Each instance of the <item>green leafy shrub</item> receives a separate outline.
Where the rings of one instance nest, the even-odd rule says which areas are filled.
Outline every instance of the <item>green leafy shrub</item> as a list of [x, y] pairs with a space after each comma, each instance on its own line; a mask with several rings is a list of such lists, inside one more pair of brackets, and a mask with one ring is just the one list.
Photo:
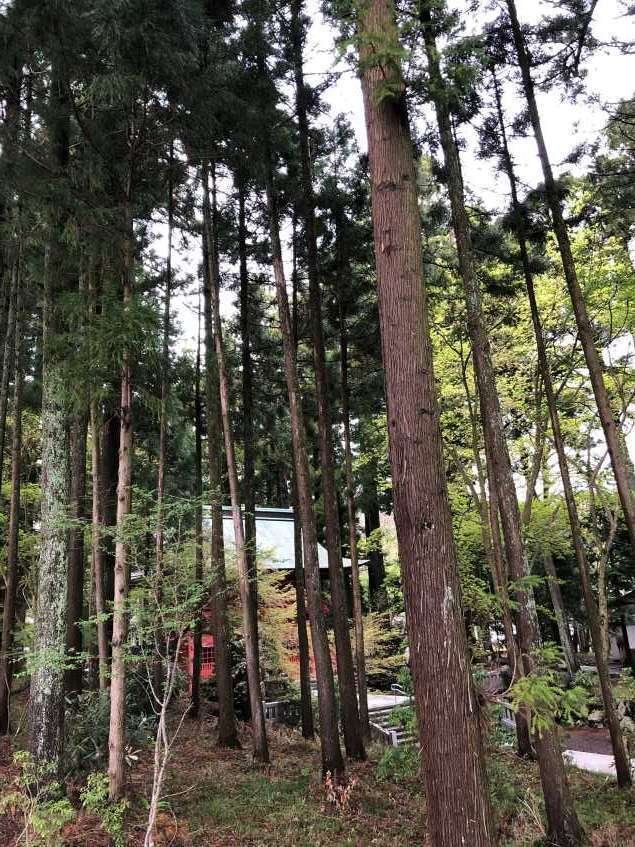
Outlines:
[[[67, 769], [74, 774], [104, 769], [107, 760], [110, 711], [109, 699], [98, 691], [85, 691], [69, 705], [69, 713], [66, 721], [65, 762]], [[126, 699], [126, 737], [130, 748], [134, 749], [145, 746], [153, 740], [156, 716], [139, 680], [132, 675], [127, 684]]]
[[17, 842], [32, 847], [57, 847], [62, 844], [61, 834], [64, 827], [75, 819], [75, 811], [70, 802], [63, 794], [61, 785], [55, 778], [55, 764], [48, 763], [43, 765], [36, 762], [27, 751], [17, 751], [13, 758], [14, 764], [19, 768], [19, 773], [12, 784], [3, 789], [0, 798], [0, 814], [19, 812], [23, 816], [24, 828]]
[[536, 648], [532, 654], [535, 664], [534, 670], [525, 676], [519, 678], [510, 689], [510, 702], [515, 711], [527, 708], [531, 713], [531, 730], [540, 734], [551, 729], [557, 721], [571, 724], [577, 718], [587, 717], [588, 712], [589, 690], [581, 685], [577, 685], [567, 688], [562, 684], [558, 668], [561, 658], [561, 652], [557, 644], [548, 643]]
[[393, 781], [398, 782], [415, 778], [418, 774], [420, 766], [420, 754], [417, 746], [405, 745], [400, 747], [388, 747], [382, 755], [377, 765], [377, 776], [380, 781]]
[[390, 717], [393, 722], [401, 727], [405, 730], [414, 734], [417, 734], [417, 724], [415, 708], [411, 705], [399, 705], [392, 709]]
[[109, 800], [108, 775], [101, 773], [93, 773], [88, 776], [86, 785], [80, 794], [83, 807], [87, 810], [94, 813], [99, 819], [103, 828], [112, 838], [115, 847], [125, 847], [124, 823], [125, 815], [129, 807], [128, 800], [121, 800], [115, 803]]

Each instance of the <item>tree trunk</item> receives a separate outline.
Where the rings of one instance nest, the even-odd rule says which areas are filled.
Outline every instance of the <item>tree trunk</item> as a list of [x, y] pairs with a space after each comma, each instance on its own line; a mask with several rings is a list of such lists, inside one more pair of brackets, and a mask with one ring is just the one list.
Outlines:
[[[200, 293], [199, 289], [197, 348], [196, 358], [194, 410], [195, 414], [195, 495], [197, 499], [195, 518], [195, 578], [198, 585], [202, 586], [203, 582], [203, 507], [202, 503], [203, 491], [202, 466], [202, 406], [200, 385], [201, 381], [201, 314]], [[200, 714], [200, 678], [202, 659], [202, 608], [197, 613], [194, 631], [194, 644], [191, 686], [191, 702], [188, 714], [192, 718], [198, 718]]]
[[0, 650], [0, 734], [8, 734], [10, 727], [10, 703], [14, 664], [12, 653], [14, 642], [13, 636], [16, 618], [16, 601], [19, 578], [19, 531], [22, 435], [22, 407], [23, 373], [21, 319], [21, 299], [19, 290], [16, 294], [16, 308], [13, 405], [13, 428], [11, 458], [11, 485], [4, 601], [2, 616], [2, 638]]
[[347, 756], [362, 760], [366, 757], [358, 708], [348, 618], [348, 607], [344, 582], [335, 479], [335, 468], [322, 319], [320, 283], [318, 273], [317, 241], [315, 219], [315, 204], [312, 184], [306, 94], [303, 72], [303, 51], [302, 0], [293, 0], [291, 5], [292, 19], [292, 41], [296, 94], [296, 110], [298, 118], [302, 196], [299, 204], [304, 218], [306, 241], [310, 318], [313, 346], [317, 408], [318, 434], [325, 520], [325, 533], [328, 558], [341, 714]]
[[392, 472], [395, 512], [420, 736], [430, 842], [437, 847], [455, 847], [459, 844], [484, 847], [496, 842], [483, 759], [477, 703], [471, 677], [460, 596], [460, 587], [445, 474], [423, 271], [420, 224], [414, 156], [399, 60], [382, 61], [387, 46], [399, 47], [393, 3], [388, 0], [371, 0], [360, 13], [360, 60], [369, 151], [373, 221], [381, 332], [388, 408], [389, 455]]
[[103, 579], [105, 607], [107, 614], [105, 623], [107, 635], [107, 650], [110, 657], [112, 634], [112, 606], [114, 598], [114, 571], [115, 555], [114, 530], [116, 526], [118, 477], [119, 470], [118, 464], [121, 423], [118, 410], [113, 410], [107, 416], [101, 428], [101, 444], [102, 450], [100, 467], [102, 487], [101, 493], [103, 526], [106, 532], [102, 540]]
[[557, 572], [551, 552], [543, 555], [543, 563], [557, 626], [561, 646], [563, 651], [564, 659], [570, 678], [579, 670], [579, 665], [572, 648], [568, 625]]
[[6, 331], [4, 336], [2, 370], [0, 376], [0, 490], [2, 485], [2, 476], [4, 464], [5, 433], [9, 387], [11, 372], [14, 362], [14, 347], [15, 327], [17, 315], [16, 303], [18, 286], [18, 262], [16, 258], [13, 265], [11, 276], [11, 284], [9, 289], [8, 310], [6, 321]]
[[[339, 740], [334, 681], [326, 626], [322, 606], [315, 516], [311, 490], [311, 482], [304, 421], [302, 411], [293, 341], [293, 334], [281, 248], [277, 202], [274, 185], [269, 139], [265, 137], [265, 174], [273, 269], [275, 282], [278, 312], [281, 328], [285, 377], [287, 387], [299, 512], [302, 533], [305, 585], [318, 692], [319, 727], [323, 777], [330, 773], [336, 780], [344, 777], [344, 767]], [[264, 60], [259, 57], [259, 69], [263, 79], [266, 73]]]
[[83, 677], [82, 642], [82, 633], [81, 622], [83, 618], [85, 561], [84, 538], [85, 499], [86, 493], [86, 455], [88, 415], [80, 412], [74, 416], [71, 425], [70, 443], [71, 455], [71, 518], [74, 524], [70, 532], [68, 571], [67, 580], [67, 625], [66, 644], [69, 662], [73, 665], [67, 670], [65, 682], [67, 695], [79, 695], [82, 690]]
[[339, 225], [336, 237], [336, 249], [338, 253], [338, 292], [339, 306], [342, 415], [344, 438], [346, 497], [351, 567], [351, 575], [355, 632], [356, 663], [360, 721], [364, 738], [370, 739], [370, 732], [365, 657], [362, 598], [359, 571], [357, 543], [357, 511], [355, 497], [352, 458], [350, 421], [350, 390], [348, 380], [348, 339], [342, 289], [344, 282], [344, 257], [342, 253], [342, 216], [339, 209], [337, 215]]
[[102, 457], [100, 440], [101, 430], [101, 416], [97, 399], [93, 396], [90, 403], [91, 448], [92, 468], [92, 554], [94, 601], [97, 635], [99, 687], [102, 692], [108, 688], [108, 671], [109, 636], [106, 618], [107, 614], [104, 583], [103, 530], [104, 524], [103, 511], [101, 462]]
[[[165, 477], [167, 457], [167, 441], [168, 409], [170, 389], [170, 317], [172, 286], [172, 250], [174, 219], [173, 160], [174, 148], [173, 141], [170, 146], [168, 173], [168, 239], [165, 278], [165, 286], [161, 367], [161, 387], [159, 417], [159, 449], [157, 469], [157, 521], [155, 537], [155, 570], [154, 579], [157, 607], [161, 608], [163, 593], [164, 524]], [[154, 635], [156, 654], [153, 667], [153, 685], [156, 697], [161, 699], [164, 673], [163, 663], [162, 646], [165, 642], [165, 637], [159, 624]]]
[[[503, 158], [510, 185], [517, 235], [538, 355], [539, 366], [548, 407], [571, 532], [598, 672], [605, 713], [610, 732], [613, 751], [615, 759], [618, 785], [625, 787], [631, 784], [630, 765], [619, 722], [611, 687], [607, 659], [604, 649], [597, 607], [591, 585], [591, 578], [565, 448], [542, 328], [535, 291], [522, 215], [518, 198], [512, 159], [508, 148], [500, 94], [494, 77], [500, 131], [503, 148]], [[549, 585], [568, 664], [573, 668], [576, 664], [570, 645], [566, 623], [562, 620], [564, 613], [559, 586], [550, 572]], [[550, 563], [553, 569], [553, 558]]]
[[[522, 537], [521, 519], [509, 453], [505, 439], [488, 338], [482, 318], [480, 287], [474, 273], [470, 229], [465, 205], [459, 155], [454, 138], [436, 44], [436, 39], [428, 3], [421, 6], [421, 17], [441, 143], [443, 149], [460, 273], [464, 287], [468, 328], [473, 354], [483, 426], [492, 469], [492, 482], [496, 489], [510, 575], [517, 584], [515, 595], [518, 611], [518, 636], [524, 669], [528, 674], [533, 666], [531, 654], [539, 634], [533, 591], [522, 589], [521, 582], [529, 573]], [[566, 809], [545, 797], [550, 835], [560, 847], [568, 847], [571, 832], [570, 821], [577, 819], [570, 795], [556, 737], [549, 739], [550, 732], [543, 732], [540, 745], [536, 744], [544, 793], [553, 791], [554, 782], [561, 778], [563, 782], [558, 788], [558, 794], [567, 805]], [[585, 837], [578, 823], [576, 843], [581, 843]], [[550, 817], [551, 813], [560, 811], [559, 817]]]
[[[379, 548], [368, 551], [368, 569], [370, 606], [376, 611], [384, 611], [386, 607], [386, 593], [384, 588], [385, 574], [385, 566], [383, 552], [380, 546]], [[373, 532], [381, 528], [379, 507], [376, 500], [377, 492], [375, 488], [372, 492], [365, 492], [367, 504], [364, 514], [364, 530], [367, 539]]]
[[[233, 687], [226, 602], [226, 588], [222, 514], [221, 468], [222, 454], [222, 438], [220, 424], [219, 380], [214, 341], [212, 299], [211, 259], [209, 255], [208, 238], [205, 234], [202, 240], [204, 293], [205, 365], [205, 377], [209, 483], [211, 500], [211, 602], [214, 633], [216, 687], [219, 707], [218, 746], [235, 748], [240, 746], [238, 737], [233, 698]], [[207, 164], [203, 163], [203, 180], [207, 181]]]
[[531, 70], [531, 60], [526, 47], [514, 0], [507, 0], [510, 23], [532, 127], [536, 142], [542, 169], [548, 205], [551, 213], [553, 231], [557, 240], [566, 281], [573, 307], [578, 334], [583, 349], [591, 383], [620, 499], [632, 546], [635, 550], [635, 503], [631, 493], [629, 481], [629, 465], [622, 452], [620, 444], [619, 426], [614, 416], [603, 375], [604, 367], [596, 346], [594, 331], [579, 282], [561, 202], [543, 134], [535, 93]]
[[254, 428], [253, 421], [253, 367], [251, 349], [252, 310], [251, 306], [250, 285], [247, 262], [247, 237], [245, 208], [246, 196], [246, 188], [244, 179], [240, 174], [237, 178], [238, 198], [238, 239], [240, 290], [240, 321], [241, 343], [243, 425], [243, 477], [242, 484], [244, 511], [245, 552], [254, 608], [256, 616], [258, 599], [256, 561], [257, 551], [256, 547], [255, 482]]
[[[110, 701], [109, 752], [108, 774], [110, 800], [117, 800], [122, 796], [125, 785], [125, 714], [126, 668], [125, 647], [127, 635], [128, 564], [128, 543], [125, 536], [127, 519], [131, 511], [131, 493], [133, 449], [132, 392], [132, 364], [128, 338], [124, 352], [121, 377], [119, 458], [118, 473], [114, 584]], [[124, 221], [125, 231], [123, 249], [123, 302], [125, 311], [132, 306], [133, 289], [134, 236], [131, 212], [127, 206]]]
[[208, 167], [203, 165], [203, 197], [204, 237], [207, 241], [208, 275], [214, 332], [214, 338], [219, 380], [221, 416], [225, 447], [236, 550], [236, 561], [239, 579], [243, 621], [243, 626], [253, 739], [253, 757], [257, 762], [268, 763], [269, 757], [261, 687], [257, 618], [246, 554], [243, 522], [241, 513], [240, 492], [232, 429], [229, 390], [229, 381], [222, 335], [220, 307], [218, 258], [216, 252], [214, 225], [215, 210], [210, 210]]
[[[306, 592], [302, 547], [303, 539], [295, 465], [292, 476], [292, 499], [294, 515], [294, 551], [296, 606], [296, 619], [298, 638], [302, 735], [308, 739], [313, 739], [315, 734], [311, 686], [310, 657], [307, 627]], [[292, 312], [291, 316], [292, 336], [292, 346], [295, 365], [297, 371], [298, 331], [298, 278], [296, 260], [296, 221], [294, 212], [292, 227], [292, 245], [293, 259], [292, 282]]]
[[[46, 260], [43, 317], [42, 413], [41, 537], [33, 650], [38, 665], [31, 676], [29, 711], [29, 746], [35, 762], [59, 768], [63, 747], [64, 713], [64, 680], [63, 661], [66, 637], [66, 584], [69, 541], [66, 524], [70, 500], [70, 482], [69, 407], [66, 363], [59, 342], [67, 327], [62, 303], [71, 278], [64, 235], [67, 213], [65, 208], [58, 206], [51, 211], [51, 229]], [[68, 168], [70, 141], [70, 107], [68, 101], [68, 86], [60, 57], [56, 55], [52, 67], [49, 110], [49, 130], [54, 161], [59, 174], [64, 177]]]

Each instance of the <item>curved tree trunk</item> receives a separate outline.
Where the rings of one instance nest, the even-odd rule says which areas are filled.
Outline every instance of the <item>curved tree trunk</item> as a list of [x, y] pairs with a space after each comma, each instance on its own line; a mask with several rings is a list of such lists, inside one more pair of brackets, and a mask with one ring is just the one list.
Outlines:
[[420, 736], [430, 841], [437, 847], [455, 847], [460, 844], [488, 847], [496, 842], [483, 759], [477, 703], [471, 677], [461, 602], [458, 569], [447, 490], [423, 273], [420, 224], [414, 156], [399, 60], [382, 60], [388, 46], [399, 48], [393, 3], [388, 0], [370, 0], [359, 11], [361, 73], [369, 148], [375, 252], [377, 271], [380, 320], [388, 409], [389, 455], [392, 472], [395, 512]]
[[[608, 723], [616, 766], [618, 785], [623, 788], [631, 784], [630, 763], [621, 730], [610, 683], [607, 658], [604, 648], [597, 606], [593, 595], [589, 565], [586, 555], [573, 487], [570, 476], [564, 441], [536, 297], [521, 209], [519, 203], [512, 159], [508, 148], [500, 95], [497, 82], [494, 76], [495, 91], [502, 144], [503, 161], [510, 185], [517, 237], [531, 313], [540, 370], [547, 402], [574, 548], [597, 667], [605, 713]], [[563, 608], [558, 584], [549, 573], [550, 590], [555, 598], [554, 606], [569, 662], [575, 664], [564, 622], [560, 620], [563, 616]], [[544, 563], [554, 571], [553, 559]]]
[[[498, 504], [510, 575], [519, 586], [529, 571], [523, 543], [520, 513], [509, 453], [504, 435], [500, 408], [488, 337], [482, 317], [480, 286], [474, 273], [469, 219], [466, 212], [459, 154], [453, 135], [450, 114], [440, 64], [429, 0], [422, 0], [421, 15], [431, 86], [444, 158], [460, 272], [465, 294], [468, 331], [472, 348], [483, 425], [492, 471], [490, 482], [497, 488]], [[548, 819], [549, 835], [559, 847], [573, 847], [584, 841], [584, 834], [579, 824], [570, 794], [555, 730], [535, 739]], [[518, 609], [517, 619], [519, 644], [524, 668], [527, 673], [532, 669], [531, 653], [539, 635], [533, 593], [518, 587], [514, 593]]]
[[583, 350], [621, 504], [632, 545], [635, 552], [635, 504], [630, 487], [629, 464], [622, 451], [618, 424], [613, 413], [603, 374], [604, 367], [596, 345], [595, 335], [578, 278], [567, 226], [542, 130], [531, 71], [531, 62], [525, 43], [514, 0], [506, 0], [513, 38], [523, 83], [523, 87], [543, 174], [548, 205], [551, 213], [553, 230], [559, 247], [563, 269], [575, 316], [578, 334]]

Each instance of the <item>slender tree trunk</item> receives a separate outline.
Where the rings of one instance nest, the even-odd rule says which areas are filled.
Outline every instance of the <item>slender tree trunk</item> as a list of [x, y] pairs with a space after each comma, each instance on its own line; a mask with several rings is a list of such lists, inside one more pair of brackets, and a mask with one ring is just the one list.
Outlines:
[[101, 441], [102, 451], [100, 467], [102, 487], [100, 493], [102, 500], [101, 511], [105, 533], [102, 542], [103, 579], [105, 606], [107, 617], [105, 623], [107, 634], [108, 655], [111, 655], [112, 625], [112, 607], [114, 595], [115, 544], [114, 539], [117, 515], [118, 464], [121, 423], [118, 410], [112, 410], [101, 427]]
[[72, 665], [67, 671], [65, 683], [67, 695], [78, 695], [82, 692], [83, 674], [83, 661], [80, 657], [82, 652], [82, 633], [81, 622], [83, 618], [85, 562], [84, 537], [85, 501], [86, 491], [86, 456], [88, 415], [81, 412], [74, 416], [71, 425], [70, 445], [71, 453], [71, 518], [74, 524], [70, 533], [70, 544], [67, 581], [67, 629], [66, 642], [68, 658]]
[[[522, 539], [521, 519], [509, 453], [505, 439], [488, 338], [482, 318], [480, 291], [473, 267], [470, 228], [465, 206], [459, 157], [453, 134], [430, 11], [426, 3], [422, 8], [423, 31], [446, 170], [461, 277], [464, 285], [468, 327], [473, 353], [483, 425], [490, 452], [493, 483], [497, 489], [499, 508], [510, 574], [517, 584], [527, 576], [529, 570]], [[560, 847], [573, 847], [584, 842], [584, 833], [578, 821], [569, 790], [555, 729], [534, 739], [538, 758], [547, 814], [549, 837]], [[525, 672], [530, 672], [533, 665], [531, 654], [539, 635], [533, 592], [518, 588], [515, 592], [519, 644]]]
[[0, 490], [2, 483], [2, 476], [4, 464], [5, 432], [10, 378], [14, 362], [14, 347], [15, 327], [17, 316], [16, 304], [19, 272], [17, 258], [13, 264], [11, 275], [11, 282], [8, 299], [8, 309], [6, 321], [6, 330], [2, 347], [3, 351], [2, 370], [0, 376]]
[[595, 335], [578, 278], [567, 226], [564, 218], [561, 200], [555, 180], [542, 130], [531, 71], [531, 60], [526, 47], [514, 0], [507, 0], [510, 23], [532, 127], [542, 168], [548, 205], [551, 213], [553, 231], [557, 240], [566, 281], [573, 307], [578, 334], [583, 349], [591, 383], [616, 483], [621, 504], [633, 548], [635, 549], [635, 505], [629, 485], [629, 465], [621, 449], [619, 427], [612, 410], [609, 396], [604, 380], [604, 367], [596, 345]]
[[[172, 283], [172, 251], [174, 216], [173, 163], [174, 146], [173, 141], [170, 146], [168, 176], [168, 239], [165, 275], [165, 286], [161, 367], [161, 389], [159, 419], [159, 450], [157, 472], [157, 521], [155, 539], [155, 577], [156, 603], [159, 609], [162, 603], [163, 562], [164, 554], [164, 520], [165, 478], [167, 455], [167, 441], [168, 409], [170, 389], [170, 318]], [[156, 653], [153, 669], [153, 685], [156, 697], [160, 699], [163, 682], [163, 658], [160, 646], [166, 642], [161, 626], [157, 626], [155, 635]]]
[[[383, 550], [379, 547], [371, 549], [368, 553], [368, 569], [370, 606], [376, 611], [384, 611], [386, 607], [386, 593], [384, 588], [385, 574], [386, 576]], [[377, 496], [376, 488], [371, 492], [365, 492], [368, 501], [364, 514], [364, 530], [367, 540], [373, 532], [381, 529], [379, 507], [376, 500]]]
[[[209, 483], [211, 499], [211, 601], [214, 632], [216, 686], [219, 712], [218, 733], [218, 746], [235, 748], [240, 746], [238, 737], [233, 698], [232, 670], [229, 649], [229, 631], [227, 619], [225, 565], [223, 539], [221, 473], [222, 449], [222, 438], [219, 418], [220, 414], [219, 385], [213, 326], [211, 260], [209, 253], [208, 237], [205, 233], [202, 240], [204, 291], [205, 377]], [[204, 162], [202, 168], [204, 185], [208, 183], [208, 165]]]
[[[482, 316], [480, 288], [473, 269], [470, 227], [465, 205], [459, 155], [453, 135], [445, 85], [441, 72], [435, 33], [428, 0], [422, 0], [421, 14], [432, 92], [444, 157], [460, 271], [465, 293], [468, 332], [471, 342], [481, 410], [481, 416], [492, 469], [491, 483], [497, 488], [498, 503], [510, 574], [517, 584], [527, 576], [529, 570], [522, 539], [521, 519], [509, 453], [505, 439], [488, 338]], [[578, 821], [571, 797], [555, 730], [534, 739], [538, 758], [547, 814], [549, 837], [560, 847], [574, 847], [584, 842], [583, 831]], [[519, 588], [515, 591], [519, 644], [525, 671], [530, 672], [532, 668], [531, 654], [539, 633], [532, 591]]]
[[207, 256], [209, 264], [208, 277], [211, 289], [210, 296], [214, 329], [214, 338], [219, 380], [221, 411], [232, 511], [243, 620], [243, 629], [253, 737], [253, 756], [257, 762], [267, 763], [269, 759], [261, 686], [257, 619], [246, 555], [243, 522], [241, 513], [240, 492], [232, 430], [229, 391], [229, 381], [222, 335], [222, 325], [220, 311], [218, 261], [213, 230], [213, 216], [210, 205], [207, 167], [203, 169], [203, 187], [204, 236], [207, 241]]
[[241, 343], [243, 425], [243, 477], [242, 484], [244, 511], [245, 549], [249, 578], [252, 588], [252, 595], [256, 615], [258, 598], [256, 560], [256, 527], [254, 431], [253, 416], [254, 411], [253, 394], [253, 366], [251, 348], [252, 316], [250, 285], [247, 262], [247, 237], [245, 205], [246, 201], [246, 188], [244, 179], [240, 174], [237, 178], [238, 198], [238, 239], [240, 290], [240, 321]]
[[[115, 550], [111, 677], [110, 696], [109, 757], [108, 771], [110, 800], [117, 800], [122, 796], [125, 785], [125, 714], [126, 668], [125, 647], [127, 636], [127, 607], [129, 582], [128, 543], [126, 537], [126, 523], [131, 511], [131, 497], [133, 446], [132, 396], [132, 364], [129, 346], [130, 341], [126, 338], [121, 377], [119, 459], [118, 470], [116, 535]], [[132, 216], [127, 204], [124, 221], [125, 229], [123, 249], [123, 299], [124, 309], [129, 310], [132, 304], [133, 288], [134, 237]]]
[[[288, 396], [299, 514], [302, 532], [305, 585], [318, 692], [319, 728], [323, 777], [329, 772], [336, 780], [344, 777], [344, 766], [339, 740], [334, 681], [326, 625], [322, 609], [316, 526], [312, 494], [305, 426], [302, 411], [293, 339], [293, 334], [279, 231], [279, 219], [269, 144], [269, 139], [265, 136], [265, 181], [273, 268], [283, 347], [284, 370]], [[264, 60], [259, 57], [260, 75], [265, 76]]]
[[365, 759], [365, 752], [356, 694], [354, 669], [348, 621], [348, 606], [344, 582], [335, 479], [335, 467], [323, 330], [315, 218], [315, 204], [312, 184], [306, 94], [303, 72], [303, 51], [302, 0], [293, 0], [291, 5], [292, 17], [292, 41], [296, 90], [296, 108], [298, 120], [302, 193], [300, 204], [304, 219], [306, 239], [310, 318], [312, 332], [317, 406], [318, 434], [325, 520], [325, 532], [328, 557], [341, 713], [346, 751], [351, 758]]
[[[584, 545], [573, 487], [570, 476], [564, 441], [537, 303], [533, 278], [511, 156], [508, 147], [500, 94], [495, 76], [494, 79], [500, 131], [503, 148], [503, 161], [509, 180], [518, 241], [535, 336], [540, 371], [547, 403], [574, 548], [597, 667], [606, 718], [608, 723], [616, 766], [618, 785], [625, 787], [631, 784], [630, 763], [622, 735], [611, 687], [607, 659], [604, 648], [597, 606], [593, 594], [590, 571]], [[549, 573], [549, 583], [557, 619], [564, 616], [559, 586]], [[573, 668], [576, 664], [570, 645], [565, 621], [559, 621], [563, 644]], [[553, 569], [553, 558], [550, 563]]]
[[350, 391], [348, 379], [348, 338], [342, 288], [344, 284], [343, 261], [341, 242], [343, 235], [341, 231], [341, 215], [338, 210], [339, 230], [336, 236], [338, 244], [338, 284], [340, 339], [341, 391], [342, 399], [342, 417], [344, 436], [346, 495], [353, 603], [353, 613], [355, 629], [355, 648], [360, 720], [364, 738], [370, 739], [364, 639], [363, 611], [357, 548], [357, 511], [355, 499], [350, 428]]
[[[295, 462], [292, 478], [292, 499], [294, 515], [294, 552], [296, 607], [296, 619], [298, 639], [302, 733], [304, 738], [310, 739], [314, 738], [315, 732], [312, 699], [309, 642], [307, 628], [306, 593], [302, 546], [303, 540]], [[292, 313], [291, 317], [292, 333], [292, 346], [295, 365], [297, 373], [298, 331], [298, 286], [296, 236], [296, 219], [294, 214], [292, 224], [292, 245], [293, 259], [292, 282]]]
[[562, 649], [568, 672], [571, 678], [579, 669], [579, 665], [572, 648], [568, 625], [558, 576], [553, 557], [550, 552], [543, 555], [543, 563], [547, 580]]
[[[34, 761], [59, 766], [63, 749], [64, 713], [64, 681], [63, 660], [66, 636], [66, 583], [69, 542], [67, 524], [70, 495], [69, 407], [66, 363], [60, 347], [60, 338], [67, 329], [63, 301], [71, 276], [64, 234], [67, 210], [57, 205], [51, 212], [50, 240], [47, 248], [43, 316], [42, 420], [41, 535], [33, 650], [37, 665], [31, 677], [29, 711], [29, 742]], [[49, 109], [49, 129], [54, 162], [61, 178], [67, 173], [70, 144], [70, 109], [68, 101], [68, 85], [60, 56], [55, 56], [52, 68]]]
[[[197, 584], [202, 586], [203, 580], [203, 508], [202, 504], [203, 490], [202, 467], [202, 422], [201, 377], [201, 309], [199, 290], [197, 347], [196, 360], [194, 409], [195, 413], [195, 493], [197, 500], [195, 519], [195, 577]], [[202, 608], [197, 615], [194, 631], [194, 647], [192, 667], [190, 718], [198, 718], [200, 714], [200, 678], [202, 659]]]
[[22, 403], [23, 375], [21, 321], [21, 299], [19, 291], [16, 297], [16, 318], [13, 405], [13, 428], [11, 458], [11, 494], [10, 501], [4, 602], [2, 614], [2, 638], [0, 650], [0, 734], [8, 734], [10, 726], [10, 703], [14, 664], [12, 653], [14, 644], [13, 634], [16, 620], [16, 601], [19, 576], [19, 535], [22, 429]]
[[108, 648], [109, 640], [106, 619], [107, 615], [104, 584], [103, 537], [103, 514], [100, 435], [101, 431], [101, 418], [98, 401], [93, 395], [90, 402], [91, 447], [92, 469], [92, 553], [93, 575], [94, 605], [96, 619], [99, 679], [99, 689], [104, 692], [108, 687]]
[[414, 156], [399, 60], [382, 60], [387, 45], [399, 47], [393, 2], [389, 0], [372, 0], [360, 10], [360, 62], [369, 148], [372, 206], [380, 320], [388, 409], [389, 455], [392, 472], [395, 515], [406, 606], [406, 614], [420, 735], [430, 842], [437, 847], [455, 847], [459, 844], [485, 847], [496, 843], [482, 752], [477, 703], [470, 672], [446, 479], [423, 275], [420, 222]]
[[296, 605], [300, 682], [301, 716], [302, 734], [304, 738], [313, 739], [315, 734], [312, 703], [310, 671], [310, 658], [307, 625], [305, 582], [302, 549], [302, 531], [299, 513], [299, 504], [296, 481], [294, 474], [293, 485], [294, 536], [294, 552]]

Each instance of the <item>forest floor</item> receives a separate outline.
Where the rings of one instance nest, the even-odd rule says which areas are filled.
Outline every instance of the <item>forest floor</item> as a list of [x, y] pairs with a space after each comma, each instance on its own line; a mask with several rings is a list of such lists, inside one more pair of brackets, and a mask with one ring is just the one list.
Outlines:
[[[425, 797], [412, 752], [395, 751], [386, 758], [386, 748], [371, 746], [368, 761], [349, 765], [350, 788], [334, 803], [320, 779], [320, 761], [318, 745], [304, 741], [296, 730], [270, 726], [271, 766], [258, 768], [251, 763], [249, 734], [244, 733], [242, 750], [221, 750], [216, 747], [212, 720], [205, 720], [185, 723], [175, 746], [161, 810], [157, 844], [161, 847], [329, 847], [403, 847], [426, 844]], [[531, 847], [543, 843], [542, 808], [536, 764], [519, 761], [509, 750], [491, 749], [488, 759], [493, 803], [501, 837], [501, 847]], [[619, 792], [612, 781], [571, 769], [570, 774], [573, 794], [593, 847], [635, 847], [635, 795], [631, 792]], [[152, 775], [152, 750], [140, 751], [138, 762], [129, 775], [130, 806], [124, 842], [127, 847], [142, 846]], [[108, 847], [111, 843], [95, 816], [80, 811], [75, 821], [65, 827], [60, 841], [42, 843], [63, 847]], [[9, 812], [0, 818], [0, 844], [4, 847], [17, 847], [21, 827], [19, 817]], [[15, 774], [9, 742], [0, 745], [0, 781], [3, 792]], [[79, 806], [77, 785], [68, 785], [69, 795]]]

